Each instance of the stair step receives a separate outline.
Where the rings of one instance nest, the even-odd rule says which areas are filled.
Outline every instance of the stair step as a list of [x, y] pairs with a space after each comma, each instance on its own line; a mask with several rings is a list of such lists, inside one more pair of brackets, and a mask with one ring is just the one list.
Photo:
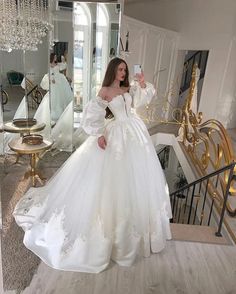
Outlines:
[[183, 241], [195, 242], [206, 243], [224, 245], [233, 245], [229, 238], [223, 237], [225, 236], [219, 237], [215, 236], [216, 228], [207, 226], [192, 225], [180, 224], [176, 223], [172, 223], [170, 224], [172, 235], [172, 240]]

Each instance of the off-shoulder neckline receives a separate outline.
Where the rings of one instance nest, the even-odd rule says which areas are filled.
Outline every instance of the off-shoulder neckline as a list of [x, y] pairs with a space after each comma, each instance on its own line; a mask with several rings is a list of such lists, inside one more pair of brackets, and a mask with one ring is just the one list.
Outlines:
[[121, 96], [126, 95], [124, 94], [129, 94], [129, 92], [124, 92], [123, 94], [119, 94], [115, 96], [109, 101], [106, 100], [99, 96], [97, 96], [98, 98], [104, 102], [104, 103], [109, 104], [118, 97]]

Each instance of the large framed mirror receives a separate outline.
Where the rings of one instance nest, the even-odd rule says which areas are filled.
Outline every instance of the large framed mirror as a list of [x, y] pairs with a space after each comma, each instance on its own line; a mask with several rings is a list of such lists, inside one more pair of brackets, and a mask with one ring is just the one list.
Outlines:
[[82, 116], [83, 108], [89, 100], [96, 96], [101, 86], [108, 62], [109, 63], [110, 59], [118, 55], [119, 47], [120, 12], [120, 3], [95, 3], [74, 1], [73, 17], [74, 23], [74, 48], [73, 77], [74, 107], [74, 126], [75, 130], [74, 145], [77, 146], [84, 140], [82, 135], [80, 141], [78, 138], [80, 122]]
[[75, 0], [74, 5], [74, 90], [75, 100], [77, 108], [82, 109], [87, 102], [96, 95], [101, 85], [103, 77], [105, 73], [106, 67], [111, 58], [118, 54], [119, 29], [120, 11], [119, 4], [103, 3], [98, 3], [76, 2]]
[[[25, 91], [23, 84], [25, 71], [25, 53], [21, 50], [13, 50], [9, 49], [8, 51], [0, 51], [1, 77], [1, 83], [0, 85], [1, 89], [2, 111], [2, 115], [3, 123], [7, 125], [11, 123], [13, 119], [26, 118], [28, 117], [28, 110], [26, 98]], [[8, 144], [12, 139], [19, 135], [12, 133], [4, 133], [2, 144], [3, 154], [9, 152], [9, 148]]]
[[54, 26], [50, 51], [50, 76], [49, 80], [51, 115], [52, 137], [55, 142], [54, 146], [57, 150], [70, 152], [74, 150], [83, 140], [78, 144], [78, 133], [80, 133], [80, 121], [85, 104], [96, 95], [100, 88], [107, 65], [111, 58], [118, 54], [120, 18], [120, 4], [116, 3], [103, 3], [72, 1], [57, 1], [54, 7], [52, 15]]
[[[85, 104], [96, 95], [101, 85], [107, 64], [111, 58], [117, 55], [118, 51], [120, 8], [116, 3], [96, 3], [73, 1], [51, 1], [51, 17], [54, 27], [48, 36], [44, 37], [37, 51], [12, 50], [11, 52], [0, 51], [0, 80], [2, 94], [7, 93], [8, 100], [0, 109], [0, 126], [2, 120], [4, 124], [16, 118], [23, 118], [36, 119], [38, 123], [44, 123], [45, 127], [40, 133], [44, 138], [54, 140], [53, 150], [42, 155], [38, 161], [38, 166], [44, 177], [49, 179], [86, 137], [79, 140], [76, 131], [80, 129], [80, 120]], [[7, 162], [3, 181], [1, 198], [2, 202], [3, 221], [5, 230], [2, 239], [2, 263], [4, 267], [3, 277], [4, 287], [9, 290], [22, 290], [29, 285], [40, 261], [24, 247], [22, 240], [22, 231], [15, 223], [12, 216], [12, 212], [17, 202], [31, 185], [30, 180], [23, 179], [25, 171], [29, 168], [29, 158], [26, 156], [20, 159], [20, 164], [15, 164], [16, 155], [8, 155], [10, 150], [6, 149], [10, 141], [21, 134], [5, 132], [3, 141], [3, 133], [0, 132], [0, 142], [3, 148], [2, 152]], [[14, 183], [9, 184], [14, 178]], [[16, 82], [10, 82], [10, 78]]]
[[[44, 37], [36, 51], [11, 50], [0, 52], [1, 70], [1, 87], [3, 95], [3, 101], [8, 100], [2, 106], [4, 123], [19, 118], [34, 118], [40, 122], [44, 122], [46, 126], [42, 133], [47, 138], [54, 139], [54, 148], [60, 151], [72, 152], [77, 145], [77, 137], [74, 133], [79, 127], [84, 106], [91, 98], [95, 97], [101, 86], [102, 80], [109, 60], [118, 54], [120, 18], [120, 3], [102, 3], [78, 1], [63, 1], [53, 0], [51, 4], [51, 20], [53, 24], [53, 28], [48, 37]], [[8, 144], [13, 137], [19, 136], [19, 134], [4, 133], [4, 151], [9, 151]], [[72, 137], [76, 138], [74, 142]]]

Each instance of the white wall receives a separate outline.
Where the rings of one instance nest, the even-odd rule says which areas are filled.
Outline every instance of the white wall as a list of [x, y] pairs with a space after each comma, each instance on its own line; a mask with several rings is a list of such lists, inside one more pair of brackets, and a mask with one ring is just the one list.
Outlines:
[[228, 128], [236, 128], [236, 114], [235, 116], [236, 110], [236, 37], [235, 39], [231, 40], [229, 52], [228, 57], [226, 61], [225, 71], [222, 75], [222, 79], [221, 90], [217, 104], [217, 116], [220, 121], [225, 121]]
[[[129, 53], [127, 54], [121, 51], [121, 55], [126, 61], [130, 70], [130, 80], [133, 80], [133, 64], [141, 64], [145, 76], [145, 80], [152, 83], [156, 89], [158, 99], [156, 102], [160, 104], [160, 107], [154, 112], [156, 112], [154, 121], [148, 124], [149, 127], [156, 124], [159, 120], [164, 118], [162, 112], [162, 108], [167, 98], [170, 99], [171, 94], [169, 90], [172, 86], [172, 82], [174, 79], [177, 56], [178, 50], [177, 51], [178, 43], [178, 33], [150, 25], [123, 15], [121, 25], [121, 39], [122, 37], [124, 48], [125, 46], [127, 30], [129, 33]], [[167, 111], [166, 113], [166, 119], [167, 117]]]
[[[236, 111], [234, 102], [235, 88], [235, 76], [231, 75], [235, 72], [234, 55], [232, 48], [236, 48], [232, 40], [236, 33], [236, 0], [200, 0], [196, 1], [192, 0], [180, 0], [176, 1], [170, 0], [160, 0], [158, 1], [148, 1], [136, 3], [129, 3], [125, 4], [125, 14], [160, 27], [179, 32], [180, 36], [179, 49], [188, 50], [209, 50], [209, 56], [199, 109], [204, 115], [204, 119], [213, 118], [220, 119], [223, 124], [228, 127], [236, 126], [234, 120], [230, 119], [232, 111]], [[227, 98], [227, 102], [223, 103], [225, 98]], [[233, 106], [234, 110], [229, 107], [229, 105]], [[218, 108], [220, 103], [221, 109]], [[227, 89], [227, 97], [225, 92]]]
[[[196, 39], [201, 40], [203, 35], [207, 35], [210, 33], [215, 35], [226, 34], [234, 34], [236, 30], [235, 25], [235, 17], [236, 5], [235, 0], [189, 0], [180, 0], [176, 1], [170, 0], [146, 0], [146, 1], [130, 3], [125, 2], [124, 14], [154, 25], [182, 33], [184, 39], [188, 33], [191, 37], [194, 32]], [[212, 39], [212, 36], [208, 37]]]
[[133, 76], [133, 64], [141, 64], [144, 71], [146, 80], [154, 84], [154, 85], [159, 91], [161, 95], [164, 95], [169, 87], [169, 83], [171, 82], [171, 76], [174, 74], [177, 54], [178, 34], [174, 32], [153, 26], [129, 17], [123, 16], [121, 26], [121, 36], [124, 47], [125, 47], [126, 37], [127, 30], [129, 33], [129, 53], [121, 52], [122, 57], [126, 60], [129, 65], [131, 80]]

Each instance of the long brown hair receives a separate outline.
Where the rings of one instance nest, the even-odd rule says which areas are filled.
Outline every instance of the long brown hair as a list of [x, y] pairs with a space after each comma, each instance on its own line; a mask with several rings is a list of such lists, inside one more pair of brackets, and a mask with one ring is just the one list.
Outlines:
[[[56, 53], [52, 52], [54, 53], [50, 53], [50, 62], [51, 64], [54, 60], [55, 55], [56, 57]], [[57, 63], [57, 59], [56, 62], [54, 63]]]
[[[124, 81], [121, 81], [120, 84], [121, 87], [129, 87], [129, 72], [127, 64], [123, 59], [116, 57], [109, 62], [103, 81], [102, 86], [103, 87], [107, 87], [111, 86], [114, 81], [115, 80], [118, 68], [118, 66], [122, 63], [124, 63], [126, 66], [126, 73]], [[105, 118], [110, 118], [114, 117], [114, 116], [109, 108], [107, 106], [106, 110], [106, 114]]]

